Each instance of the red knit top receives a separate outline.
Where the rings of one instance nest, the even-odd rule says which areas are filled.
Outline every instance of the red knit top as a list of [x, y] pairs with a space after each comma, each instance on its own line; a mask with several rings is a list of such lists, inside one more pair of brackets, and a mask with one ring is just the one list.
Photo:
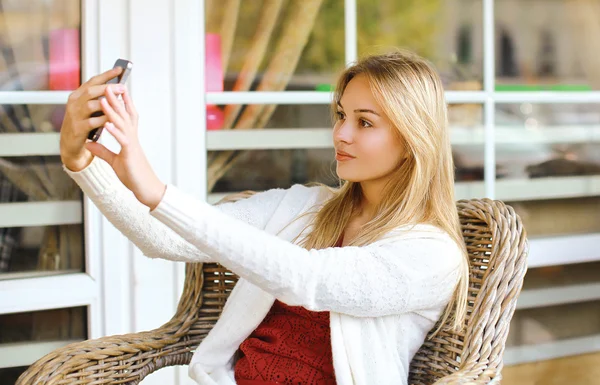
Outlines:
[[336, 384], [334, 373], [330, 335], [329, 312], [316, 312], [310, 311], [300, 306], [289, 306], [277, 299], [266, 317], [247, 339], [240, 345], [239, 352], [241, 357], [235, 365], [235, 378], [237, 385], [273, 385], [277, 384], [292, 385], [332, 385]]

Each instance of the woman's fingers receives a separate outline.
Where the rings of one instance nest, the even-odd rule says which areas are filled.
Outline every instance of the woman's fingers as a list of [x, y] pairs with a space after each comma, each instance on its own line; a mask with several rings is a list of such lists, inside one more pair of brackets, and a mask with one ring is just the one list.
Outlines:
[[97, 99], [105, 94], [108, 85], [104, 84], [100, 85], [97, 85], [89, 87], [88, 87], [84, 90], [82, 95], [79, 101], [86, 102], [90, 100]]
[[81, 125], [81, 129], [85, 131], [87, 137], [87, 133], [93, 129], [104, 126], [104, 125], [108, 120], [107, 116], [103, 115], [99, 116], [97, 116], [91, 117], [83, 121]]
[[129, 115], [122, 101], [119, 100], [113, 90], [117, 89], [122, 92], [124, 92], [124, 86], [120, 85], [116, 87], [108, 87], [105, 93], [107, 99], [110, 105], [115, 112], [125, 121], [130, 121]]
[[117, 155], [111, 151], [101, 144], [96, 142], [89, 142], [84, 145], [92, 154], [102, 159], [108, 163], [108, 164], [112, 165], [114, 160]]
[[104, 95], [106, 88], [110, 85], [104, 84], [99, 84], [97, 85], [83, 85], [76, 90], [71, 93], [69, 97], [69, 102], [77, 104], [82, 104], [88, 102], [89, 100], [96, 99]]
[[82, 85], [86, 86], [90, 86], [101, 85], [107, 82], [111, 79], [117, 77], [124, 69], [120, 67], [116, 67], [106, 71], [91, 78]]
[[113, 123], [109, 122], [107, 122], [104, 126], [105, 129], [108, 130], [121, 146], [125, 150], [129, 144], [129, 140], [123, 131], [117, 128]]
[[124, 128], [125, 122], [119, 113], [118, 114], [108, 100], [108, 98], [101, 98], [101, 104], [102, 110], [107, 117], [109, 121], [115, 124], [118, 128], [122, 130]]
[[95, 113], [102, 111], [101, 103], [100, 100], [94, 99], [88, 101], [83, 108], [85, 116], [90, 116]]
[[125, 87], [122, 95], [126, 111], [133, 120], [137, 120], [138, 117], [136, 108], [135, 107], [132, 99], [127, 88]]

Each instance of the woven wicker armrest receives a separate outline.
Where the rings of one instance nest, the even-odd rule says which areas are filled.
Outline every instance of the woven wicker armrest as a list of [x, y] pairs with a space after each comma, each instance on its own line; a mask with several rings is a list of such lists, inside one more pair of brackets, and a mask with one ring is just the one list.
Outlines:
[[441, 378], [432, 385], [500, 385], [501, 376], [497, 374], [495, 370], [489, 369], [481, 372], [481, 370], [461, 369], [451, 374]]
[[149, 374], [161, 368], [176, 365], [188, 365], [192, 356], [192, 350], [198, 345], [198, 341], [194, 338], [180, 336], [171, 328], [164, 326], [153, 331], [114, 336], [74, 343], [54, 351], [43, 357], [28, 368], [19, 378], [16, 385], [103, 384], [137, 384]]

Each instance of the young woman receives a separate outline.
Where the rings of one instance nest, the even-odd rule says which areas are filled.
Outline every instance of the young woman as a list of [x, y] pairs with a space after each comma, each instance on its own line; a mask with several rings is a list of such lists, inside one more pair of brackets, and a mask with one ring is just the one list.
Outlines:
[[[363, 59], [342, 73], [332, 102], [336, 118], [333, 133], [337, 173], [342, 183], [339, 189], [300, 186], [267, 191], [237, 202], [212, 207], [159, 180], [151, 168], [138, 141], [136, 110], [124, 86], [102, 84], [118, 73], [110, 71], [91, 79], [70, 96], [61, 135], [61, 155], [65, 168], [107, 218], [149, 257], [190, 262], [219, 262], [241, 277], [216, 325], [195, 352], [189, 373], [199, 384], [406, 384], [410, 361], [438, 320], [452, 320], [454, 327], [460, 330], [465, 318], [468, 275], [468, 266], [454, 199], [452, 161], [443, 88], [438, 75], [426, 61], [409, 53], [396, 52]], [[89, 129], [103, 125], [123, 147], [118, 155], [97, 143], [85, 143]], [[102, 110], [106, 116], [89, 118], [92, 112]], [[115, 95], [123, 94], [124, 104]]]

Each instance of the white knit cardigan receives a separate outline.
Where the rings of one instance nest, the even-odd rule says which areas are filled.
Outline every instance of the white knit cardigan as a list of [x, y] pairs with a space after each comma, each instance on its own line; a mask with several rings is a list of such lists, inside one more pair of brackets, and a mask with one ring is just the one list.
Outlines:
[[277, 189], [257, 194], [247, 199], [214, 207], [190, 196], [170, 184], [159, 205], [151, 212], [120, 182], [111, 168], [103, 160], [95, 159], [86, 169], [76, 173], [64, 168], [106, 217], [148, 257], [190, 262], [219, 262], [241, 277], [229, 298], [217, 323], [196, 350], [189, 368], [190, 375], [199, 385], [235, 385], [233, 357], [239, 346], [262, 321], [276, 299], [292, 306], [302, 306], [311, 311], [330, 311], [331, 344], [336, 380], [339, 385], [406, 384], [411, 360], [449, 301], [458, 282], [461, 251], [448, 234], [428, 224], [394, 230], [381, 240], [367, 246], [306, 250], [292, 243], [313, 217], [308, 214], [295, 221], [297, 217], [323, 203], [330, 195], [327, 189], [296, 185], [287, 190]]

